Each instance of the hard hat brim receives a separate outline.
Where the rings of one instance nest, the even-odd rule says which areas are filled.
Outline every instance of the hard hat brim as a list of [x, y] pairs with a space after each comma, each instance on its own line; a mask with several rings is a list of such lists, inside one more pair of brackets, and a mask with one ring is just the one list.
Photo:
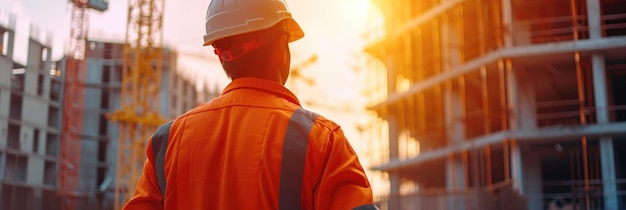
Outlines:
[[265, 21], [261, 19], [251, 20], [246, 22], [245, 24], [233, 26], [231, 27], [209, 33], [203, 36], [204, 40], [203, 46], [207, 46], [212, 44], [217, 40], [224, 38], [241, 34], [253, 32], [262, 30], [267, 29], [271, 27], [276, 24], [284, 24], [285, 30], [290, 34], [288, 42], [292, 42], [300, 39], [304, 37], [304, 33], [301, 27], [289, 15], [270, 24], [265, 23]]

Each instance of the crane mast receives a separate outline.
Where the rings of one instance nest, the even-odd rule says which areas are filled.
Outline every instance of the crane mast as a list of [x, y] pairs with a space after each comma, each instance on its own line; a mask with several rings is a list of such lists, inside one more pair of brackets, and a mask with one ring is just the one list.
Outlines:
[[148, 139], [160, 124], [164, 123], [165, 119], [159, 114], [159, 93], [162, 65], [163, 50], [161, 46], [162, 38], [162, 27], [164, 7], [164, 0], [129, 0], [126, 32], [123, 56], [124, 61], [121, 94], [121, 108], [110, 115], [111, 120], [118, 122], [120, 138], [118, 147], [117, 168], [115, 191], [115, 209], [121, 209], [124, 203], [130, 199], [134, 191], [145, 161], [145, 150]]
[[72, 6], [71, 16], [69, 56], [67, 57], [66, 64], [64, 96], [62, 124], [62, 138], [59, 156], [59, 167], [58, 186], [62, 201], [62, 209], [69, 210], [77, 209], [77, 199], [75, 194], [78, 189], [79, 179], [79, 172], [81, 149], [81, 141], [83, 113], [85, 69], [85, 47], [87, 39], [88, 29], [88, 6], [87, 1], [74, 0]]

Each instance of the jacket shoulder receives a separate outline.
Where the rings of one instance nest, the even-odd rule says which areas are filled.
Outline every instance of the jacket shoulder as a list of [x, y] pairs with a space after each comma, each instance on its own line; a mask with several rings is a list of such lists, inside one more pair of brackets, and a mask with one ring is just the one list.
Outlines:
[[314, 124], [315, 125], [320, 127], [321, 128], [326, 129], [330, 131], [334, 131], [341, 127], [333, 121], [315, 112], [309, 110], [307, 109], [301, 108], [297, 110], [296, 110], [294, 114], [298, 114], [296, 113], [299, 112], [302, 114], [306, 115]]

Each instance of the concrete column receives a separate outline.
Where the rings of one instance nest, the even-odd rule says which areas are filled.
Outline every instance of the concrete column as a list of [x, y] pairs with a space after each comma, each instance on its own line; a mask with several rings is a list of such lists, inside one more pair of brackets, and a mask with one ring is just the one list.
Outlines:
[[[6, 153], [2, 152], [0, 152], [0, 180], [4, 180], [5, 168], [6, 167], [5, 160]], [[3, 190], [3, 186], [4, 185], [0, 184], [0, 199], [4, 198], [4, 195], [2, 194]], [[1, 204], [0, 206], [0, 210], [3, 210], [3, 208]]]
[[520, 69], [520, 71], [516, 71], [516, 80], [517, 92], [516, 111], [514, 116], [518, 125], [516, 129], [527, 130], [532, 130], [537, 129], [537, 116], [535, 95], [534, 88], [532, 82], [528, 82], [533, 80], [532, 75], [527, 75], [524, 70], [525, 69]]
[[0, 32], [0, 54], [1, 56], [4, 52], [5, 47], [6, 49], [5, 45], [8, 43], [4, 43], [4, 38], [6, 34], [6, 32]]
[[600, 0], [586, 0], [587, 10], [587, 17], [589, 28], [589, 33], [590, 39], [597, 39], [602, 37], [602, 32], [601, 28], [602, 24], [601, 19], [601, 9]]
[[400, 209], [400, 193], [399, 195], [400, 189], [400, 175], [396, 172], [389, 172], [390, 188], [390, 192], [388, 200], [388, 209]]
[[[459, 155], [455, 154], [453, 157], [449, 157], [446, 162], [446, 189], [450, 191], [465, 189], [467, 185], [465, 177], [467, 176], [465, 168], [461, 159]], [[447, 209], [452, 210], [460, 209], [464, 209], [464, 203], [460, 202], [459, 195], [453, 194], [449, 195], [457, 195], [448, 197], [447, 202]]]
[[[518, 123], [518, 118], [522, 118], [522, 113], [520, 110], [524, 108], [518, 105], [519, 100], [520, 90], [518, 77], [516, 74], [510, 59], [505, 59], [504, 63], [505, 73], [507, 80], [507, 101], [508, 107], [512, 113], [509, 119], [509, 132], [513, 133], [520, 128], [520, 123]], [[510, 154], [511, 180], [513, 189], [517, 190], [520, 194], [524, 194], [523, 169], [524, 168], [521, 149], [518, 143], [513, 138], [510, 144]]]
[[[459, 120], [462, 116], [464, 107], [464, 103], [461, 99], [459, 93], [452, 89], [451, 85], [446, 85], [444, 92], [444, 115], [445, 131], [449, 144], [454, 145], [463, 143], [464, 139], [464, 127], [463, 122]], [[465, 171], [465, 167], [457, 154], [455, 154], [453, 159], [448, 159], [447, 176], [448, 189], [463, 189], [467, 185], [464, 183]], [[452, 177], [457, 177], [455, 182]], [[452, 184], [456, 182], [456, 185]]]
[[[398, 160], [398, 131], [396, 113], [390, 113], [388, 118], [389, 134], [389, 161]], [[388, 209], [400, 209], [400, 176], [398, 171], [390, 171], [388, 172], [390, 183], [390, 189], [388, 201]]]
[[33, 197], [32, 204], [30, 204], [34, 206], [34, 209], [46, 209], [50, 207], [48, 206], [46, 206], [46, 204], [42, 202], [43, 198], [43, 190], [41, 189], [34, 189], [33, 192]]
[[[389, 161], [393, 161], [398, 159], [399, 155], [399, 149], [398, 140], [399, 136], [398, 121], [396, 110], [387, 107], [388, 116], [387, 119], [388, 125], [389, 147]], [[388, 172], [390, 183], [390, 189], [388, 201], [388, 209], [400, 209], [400, 201], [399, 197], [400, 191], [400, 176], [398, 172], [394, 171], [390, 171]], [[390, 55], [386, 58], [387, 70], [387, 87], [388, 95], [396, 94], [396, 68], [395, 61], [396, 57]]]
[[[14, 34], [16, 33], [9, 28], [4, 28], [7, 30], [0, 34], [0, 54], [6, 52], [5, 56], [9, 59], [7, 60], [12, 60], [13, 58], [13, 52], [15, 40]], [[5, 40], [6, 38], [6, 42], [4, 42]]]
[[442, 63], [443, 67], [443, 71], [449, 71], [456, 67], [460, 65], [462, 61], [461, 58], [461, 52], [459, 46], [461, 45], [460, 40], [462, 39], [460, 35], [458, 35], [462, 33], [458, 31], [457, 24], [460, 24], [452, 17], [446, 17], [440, 21], [440, 40]]
[[512, 13], [511, 0], [501, 0], [502, 27], [504, 31], [503, 32], [503, 36], [504, 46], [505, 48], [512, 47], [513, 43], [511, 35], [513, 34], [513, 22]]
[[[461, 95], [458, 90], [453, 89], [451, 84], [447, 84], [444, 90], [444, 119], [447, 139], [450, 145], [458, 145], [463, 143], [465, 138], [464, 123], [460, 120], [463, 116], [463, 112], [465, 105], [465, 101], [462, 100]], [[466, 184], [467, 171], [467, 167], [459, 154], [452, 154], [452, 156], [447, 159], [446, 176], [446, 188], [449, 190], [459, 190], [466, 189], [467, 183]], [[459, 198], [458, 194], [457, 196], [452, 196], [448, 198], [448, 209], [453, 210], [460, 209], [464, 209], [465, 204]]]
[[457, 154], [447, 160], [446, 175], [446, 185], [447, 189], [451, 190], [458, 189], [464, 189], [467, 184], [465, 182], [467, 174], [465, 173], [466, 169], [459, 155]]
[[528, 200], [528, 209], [543, 209], [542, 190], [542, 180], [540, 160], [540, 155], [523, 155], [524, 163], [524, 169], [525, 175], [524, 179], [525, 189], [525, 195]]
[[[603, 185], [604, 205], [605, 209], [618, 209], [618, 201], [616, 185], [616, 175], [614, 149], [612, 137], [608, 136], [602, 136], [599, 143], [601, 159], [602, 181]], [[598, 124], [609, 124], [609, 118], [608, 101], [606, 75], [604, 56], [600, 54], [592, 54], [592, 67], [594, 91], [596, 109], [596, 113]]]
[[601, 54], [592, 54], [592, 67], [593, 81], [596, 110], [596, 113], [598, 124], [610, 123], [609, 122], [608, 97], [607, 88], [606, 74], [604, 56]]
[[599, 146], [600, 148], [602, 176], [603, 189], [604, 201], [604, 205], [605, 209], [618, 209], [618, 201], [616, 183], [615, 157], [614, 154], [613, 141], [611, 137], [604, 136], [600, 138]]
[[511, 144], [510, 161], [511, 172], [512, 184], [513, 189], [517, 190], [520, 194], [524, 194], [524, 173], [525, 167], [524, 162], [522, 158], [522, 150], [518, 144]]
[[[37, 185], [43, 185], [44, 173], [43, 174], [42, 170], [44, 167], [45, 163], [43, 158], [35, 157], [36, 156], [31, 156], [27, 158], [27, 162], [26, 177], [26, 181], [28, 184]], [[90, 179], [85, 179], [88, 180]]]
[[389, 160], [392, 161], [397, 160], [399, 156], [399, 142], [398, 144], [399, 134], [398, 124], [396, 114], [397, 113], [393, 113], [390, 109], [389, 113], [390, 112], [387, 118], [389, 129], [388, 133], [389, 139]]
[[460, 120], [463, 116], [463, 111], [465, 103], [461, 98], [458, 92], [454, 91], [449, 85], [444, 91], [444, 112], [445, 118], [444, 118], [446, 129], [446, 134], [450, 143], [454, 144], [458, 144], [463, 142], [465, 138], [464, 122]]
[[7, 38], [8, 42], [6, 48], [7, 46], [7, 53], [6, 57], [10, 60], [13, 60], [14, 52], [15, 35], [14, 31], [7, 31], [5, 35], [6, 35], [9, 37]]
[[397, 76], [396, 70], [395, 59], [399, 58], [397, 56], [395, 57], [390, 55], [386, 58], [387, 76], [387, 89], [388, 95], [391, 95], [396, 93], [396, 74]]

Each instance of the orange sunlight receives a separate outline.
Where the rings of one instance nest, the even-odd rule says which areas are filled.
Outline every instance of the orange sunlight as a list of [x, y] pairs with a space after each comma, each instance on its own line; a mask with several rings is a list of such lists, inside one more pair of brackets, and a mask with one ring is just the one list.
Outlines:
[[[387, 192], [388, 185], [385, 181], [384, 173], [367, 170], [374, 164], [380, 163], [382, 156], [386, 156], [386, 152], [381, 150], [384, 146], [386, 136], [382, 130], [377, 136], [362, 127], [369, 127], [376, 118], [364, 108], [377, 98], [373, 95], [365, 94], [372, 86], [368, 82], [368, 72], [373, 70], [380, 71], [383, 67], [363, 50], [374, 41], [382, 37], [382, 14], [372, 5], [371, 0], [324, 0], [316, 1], [292, 0], [288, 2], [294, 16], [305, 32], [305, 37], [301, 40], [291, 44], [292, 54], [292, 69], [298, 73], [292, 73], [287, 85], [299, 98], [303, 106], [324, 116], [336, 122], [341, 126], [356, 152], [357, 152], [369, 178], [375, 195], [381, 195]], [[315, 62], [309, 62], [312, 56], [316, 57]], [[372, 63], [379, 64], [372, 67]]]

